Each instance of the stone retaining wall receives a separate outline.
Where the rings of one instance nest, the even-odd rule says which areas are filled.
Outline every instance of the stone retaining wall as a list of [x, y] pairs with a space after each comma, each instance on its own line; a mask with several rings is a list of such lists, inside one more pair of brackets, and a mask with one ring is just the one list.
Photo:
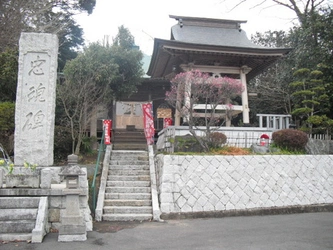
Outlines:
[[[21, 197], [19, 196], [27, 197], [43, 197], [48, 196], [48, 221], [52, 230], [58, 230], [62, 224], [61, 219], [65, 212], [66, 206], [66, 200], [65, 183], [64, 182], [60, 183], [51, 184], [51, 188], [0, 188], [0, 197]], [[93, 227], [91, 212], [88, 204], [89, 196], [89, 189], [87, 175], [87, 168], [81, 168], [86, 174], [79, 177], [80, 188], [79, 199], [79, 207], [85, 223], [87, 231], [92, 231]], [[50, 181], [60, 181], [59, 174], [61, 170], [61, 167], [48, 167], [49, 171], [52, 173]]]
[[302, 206], [318, 204], [333, 204], [333, 155], [313, 155], [289, 156], [285, 155], [239, 156], [191, 156], [157, 155], [155, 159], [160, 206], [162, 214], [240, 210], [293, 206]]

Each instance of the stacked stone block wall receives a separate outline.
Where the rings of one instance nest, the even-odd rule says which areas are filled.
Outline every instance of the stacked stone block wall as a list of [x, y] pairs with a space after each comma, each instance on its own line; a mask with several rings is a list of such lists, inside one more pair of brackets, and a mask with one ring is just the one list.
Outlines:
[[317, 204], [333, 204], [333, 155], [289, 155], [235, 156], [191, 156], [157, 155], [155, 159], [157, 171], [157, 178], [160, 206], [162, 214], [177, 213], [202, 212], [220, 211], [293, 206], [303, 206]]
[[[52, 230], [58, 230], [61, 225], [61, 216], [65, 213], [66, 205], [66, 195], [64, 192], [65, 186], [64, 181], [61, 185], [60, 180], [62, 179], [58, 176], [62, 169], [61, 167], [48, 167], [49, 171], [52, 173], [49, 180], [50, 182], [52, 179], [52, 188], [0, 188], [0, 197], [17, 196], [26, 196], [37, 197], [48, 196], [48, 221]], [[79, 201], [79, 205], [80, 211], [84, 219], [86, 226], [86, 231], [92, 231], [93, 227], [92, 222], [92, 218], [90, 209], [88, 201], [89, 199], [89, 189], [87, 175], [87, 168], [81, 168], [86, 174], [79, 177], [80, 188]]]

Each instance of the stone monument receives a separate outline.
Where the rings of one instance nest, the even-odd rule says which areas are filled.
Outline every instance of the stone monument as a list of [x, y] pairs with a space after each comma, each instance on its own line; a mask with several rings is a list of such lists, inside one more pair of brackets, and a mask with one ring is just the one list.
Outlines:
[[23, 165], [24, 161], [36, 164], [39, 166], [49, 166], [53, 165], [54, 128], [57, 70], [58, 40], [57, 35], [42, 33], [22, 33], [19, 42], [19, 66], [15, 118], [15, 147], [14, 145], [15, 158], [14, 162], [16, 166]]

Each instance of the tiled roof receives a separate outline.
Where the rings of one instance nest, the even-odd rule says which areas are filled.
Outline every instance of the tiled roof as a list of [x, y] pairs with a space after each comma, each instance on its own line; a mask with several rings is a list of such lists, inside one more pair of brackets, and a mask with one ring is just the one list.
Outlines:
[[177, 24], [172, 27], [172, 36], [175, 40], [183, 42], [198, 44], [207, 45], [226, 46], [230, 46], [248, 48], [264, 48], [264, 47], [254, 44], [248, 39], [246, 34], [244, 30], [230, 29], [212, 27], [208, 27], [184, 26], [182, 28]]
[[245, 23], [247, 21], [240, 21], [220, 19], [194, 18], [183, 17], [173, 16], [169, 16], [178, 20], [178, 24], [174, 25], [171, 29], [171, 40], [204, 45], [227, 46], [247, 48], [266, 48], [255, 44], [250, 41], [247, 36], [245, 31], [241, 29], [241, 23]]
[[154, 78], [163, 77], [169, 75], [174, 67], [182, 63], [194, 63], [200, 65], [216, 65], [238, 67], [246, 65], [253, 69], [247, 76], [248, 80], [254, 77], [279, 58], [290, 52], [291, 48], [272, 48], [260, 46], [253, 43], [247, 38], [245, 31], [241, 29], [241, 24], [247, 21], [216, 19], [178, 16], [170, 16], [179, 22], [171, 28], [171, 36], [170, 40], [154, 39], [154, 49], [150, 66], [147, 73]]

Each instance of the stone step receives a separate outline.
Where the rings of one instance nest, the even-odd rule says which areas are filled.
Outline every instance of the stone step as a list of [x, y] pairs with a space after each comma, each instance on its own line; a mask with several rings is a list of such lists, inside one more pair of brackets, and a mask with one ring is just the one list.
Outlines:
[[0, 221], [17, 220], [35, 220], [37, 216], [37, 208], [22, 208], [20, 209], [0, 209]]
[[146, 138], [144, 134], [133, 134], [129, 135], [123, 134], [113, 134], [113, 140], [115, 143], [118, 142], [125, 142], [136, 143], [140, 143], [147, 144], [147, 142]]
[[104, 200], [104, 206], [138, 206], [150, 206], [152, 205], [152, 201], [147, 199], [148, 200]]
[[38, 208], [40, 198], [38, 197], [0, 197], [0, 208], [5, 208], [9, 209], [14, 208]]
[[150, 195], [151, 189], [150, 187], [106, 187], [105, 192], [108, 193], [149, 193]]
[[133, 164], [127, 163], [129, 164], [115, 165], [109, 165], [109, 170], [123, 169], [130, 170], [149, 170], [149, 165], [146, 163], [147, 164], [137, 165], [134, 163]]
[[104, 214], [102, 217], [103, 220], [106, 221], [147, 221], [152, 220], [152, 214]]
[[115, 166], [113, 167], [120, 166], [134, 166], [138, 168], [142, 166], [149, 166], [149, 165], [148, 161], [144, 161], [132, 159], [125, 160], [125, 159], [123, 160], [111, 160], [109, 164], [109, 166]]
[[109, 175], [117, 175], [134, 176], [150, 175], [150, 171], [148, 170], [143, 170], [127, 169], [112, 169], [114, 170], [109, 170]]
[[141, 143], [143, 144], [126, 143], [128, 144], [124, 143], [118, 143], [114, 142], [113, 147], [113, 149], [118, 150], [146, 150], [147, 148], [147, 144], [145, 143], [146, 144]]
[[148, 175], [140, 175], [136, 176], [130, 175], [132, 176], [116, 175], [109, 175], [107, 180], [110, 181], [150, 181], [150, 176]]
[[139, 129], [135, 128], [135, 125], [127, 125], [126, 128], [118, 128], [114, 130], [113, 135], [117, 136], [121, 135], [128, 136], [132, 136], [136, 135], [138, 136], [145, 137], [144, 131], [143, 129]]
[[[152, 220], [152, 200], [151, 196], [149, 158], [146, 149], [147, 145], [144, 145], [145, 149], [140, 151], [118, 150], [113, 150], [109, 164], [109, 170], [106, 190], [105, 191], [105, 196], [102, 220], [107, 221], [135, 221]], [[117, 142], [113, 145], [116, 146]]]
[[142, 141], [146, 142], [145, 134], [143, 132], [139, 132], [139, 133], [135, 131], [128, 131], [121, 133], [116, 133], [118, 132], [113, 133], [114, 141], [124, 140], [128, 140], [132, 139], [132, 142], [137, 141]]
[[139, 159], [139, 158], [143, 159], [147, 159], [148, 155], [146, 150], [112, 150], [111, 155], [111, 159], [114, 157], [121, 159], [125, 159], [124, 158], [125, 156], [127, 160], [128, 158], [133, 159]]
[[103, 210], [104, 212], [104, 214], [147, 214], [152, 213], [152, 207], [150, 206], [105, 206]]
[[138, 151], [124, 150], [112, 150], [111, 154], [114, 155], [126, 155], [137, 156], [137, 155], [141, 156], [145, 156], [147, 155], [147, 151], [143, 150], [139, 151], [138, 149]]
[[113, 140], [115, 142], [124, 142], [141, 143], [146, 143], [147, 145], [147, 141], [145, 135], [140, 133], [130, 133], [132, 134], [124, 133], [122, 134], [118, 133], [114, 133]]
[[[130, 153], [120, 154], [111, 154], [110, 160], [133, 160], [148, 161], [149, 159], [149, 158], [146, 152], [144, 153], [134, 154]], [[132, 150], [131, 152], [133, 152]]]
[[35, 220], [16, 220], [18, 221], [12, 220], [8, 220], [10, 221], [1, 221], [0, 232], [0, 234], [5, 233], [31, 233], [35, 226]]
[[105, 199], [108, 200], [112, 199], [113, 200], [151, 200], [151, 193], [106, 193], [105, 195]]
[[0, 241], [28, 241], [32, 239], [32, 233], [0, 233]]
[[112, 187], [150, 187], [150, 181], [107, 181], [107, 186]]
[[147, 146], [147, 141], [145, 137], [137, 137], [133, 138], [125, 137], [116, 137], [118, 138], [114, 138], [113, 143], [116, 144], [122, 143], [135, 144], [141, 144]]
[[114, 155], [118, 156], [122, 156], [126, 155], [131, 157], [144, 156], [146, 155], [147, 151], [145, 150], [112, 150], [111, 155], [114, 156]]

